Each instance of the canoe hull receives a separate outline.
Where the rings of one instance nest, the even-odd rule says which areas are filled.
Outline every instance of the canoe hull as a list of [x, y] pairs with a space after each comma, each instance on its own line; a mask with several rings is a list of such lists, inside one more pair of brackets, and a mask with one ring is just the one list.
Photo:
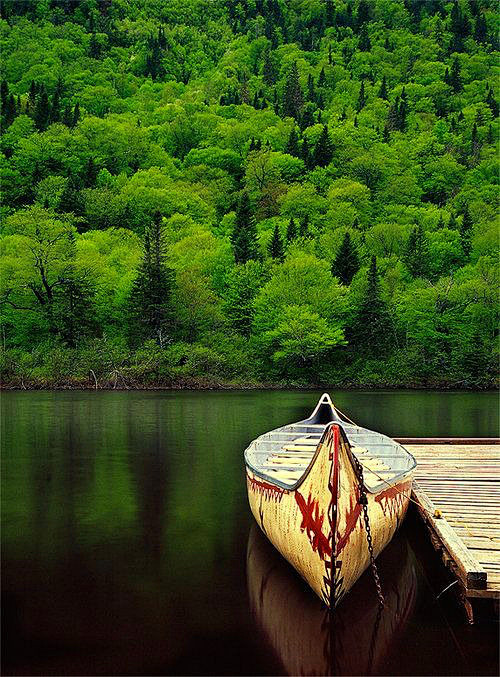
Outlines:
[[[247, 466], [247, 485], [250, 507], [259, 526], [271, 542], [308, 583], [325, 604], [332, 608], [343, 598], [370, 563], [362, 506], [359, 502], [359, 486], [354, 469], [352, 451], [340, 426], [332, 424], [326, 430], [308, 469], [296, 485], [287, 490], [257, 475]], [[369, 519], [375, 558], [380, 553], [393, 536], [405, 516], [411, 491], [411, 473], [398, 479], [397, 484], [389, 486], [377, 493], [367, 493]]]

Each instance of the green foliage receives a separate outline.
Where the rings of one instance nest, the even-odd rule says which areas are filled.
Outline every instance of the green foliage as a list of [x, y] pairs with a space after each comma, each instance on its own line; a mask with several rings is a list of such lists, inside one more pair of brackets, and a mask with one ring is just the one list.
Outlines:
[[279, 380], [304, 384], [334, 379], [351, 384], [492, 384], [496, 374], [498, 273], [494, 262], [498, 252], [498, 85], [495, 72], [497, 8], [490, 2], [397, 2], [392, 0], [297, 2], [138, 2], [117, 0], [104, 9], [86, 1], [65, 12], [60, 2], [10, 3], [2, 28], [1, 138], [0, 175], [3, 187], [0, 309], [7, 378], [44, 383], [87, 382], [89, 368], [110, 384]]

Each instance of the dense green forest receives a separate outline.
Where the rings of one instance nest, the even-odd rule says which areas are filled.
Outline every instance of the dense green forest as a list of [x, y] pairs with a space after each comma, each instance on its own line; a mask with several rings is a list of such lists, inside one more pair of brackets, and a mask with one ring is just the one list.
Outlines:
[[495, 383], [498, 361], [498, 190], [498, 14], [495, 0], [121, 0], [4, 0], [1, 18], [2, 186], [1, 301], [3, 384], [16, 386], [77, 385], [118, 387], [235, 384], [305, 384], [486, 387]]

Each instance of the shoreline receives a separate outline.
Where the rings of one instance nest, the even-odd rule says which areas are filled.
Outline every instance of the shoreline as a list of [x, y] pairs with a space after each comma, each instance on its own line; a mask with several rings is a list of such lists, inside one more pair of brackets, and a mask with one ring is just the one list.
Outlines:
[[15, 391], [99, 391], [103, 392], [154, 391], [245, 391], [301, 390], [324, 391], [332, 390], [363, 391], [372, 390], [376, 391], [387, 390], [478, 392], [499, 392], [499, 387], [492, 384], [468, 384], [454, 382], [450, 383], [440, 382], [422, 384], [416, 383], [395, 384], [385, 383], [285, 383], [232, 383], [212, 381], [184, 381], [169, 383], [144, 383], [114, 384], [104, 380], [102, 384], [89, 382], [54, 382], [40, 383], [34, 382], [28, 383], [16, 381], [0, 383], [0, 392]]

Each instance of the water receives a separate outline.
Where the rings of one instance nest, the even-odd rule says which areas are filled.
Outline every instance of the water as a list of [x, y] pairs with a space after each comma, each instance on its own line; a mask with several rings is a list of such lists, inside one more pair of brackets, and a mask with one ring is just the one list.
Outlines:
[[[461, 675], [497, 675], [497, 626], [490, 622], [469, 628], [451, 590], [436, 601], [435, 595], [449, 583], [417, 519], [413, 515], [379, 561], [389, 603], [378, 623], [371, 579], [365, 573], [339, 610], [333, 633], [327, 633], [322, 605], [252, 527], [252, 519], [247, 504], [242, 457], [244, 446], [261, 432], [308, 415], [320, 394], [311, 392], [8, 392], [2, 394], [3, 675], [169, 675], [239, 675], [322, 674], [329, 669], [336, 674]], [[498, 403], [495, 393], [379, 392], [331, 392], [334, 403], [361, 424], [395, 436], [494, 436], [498, 434]]]

